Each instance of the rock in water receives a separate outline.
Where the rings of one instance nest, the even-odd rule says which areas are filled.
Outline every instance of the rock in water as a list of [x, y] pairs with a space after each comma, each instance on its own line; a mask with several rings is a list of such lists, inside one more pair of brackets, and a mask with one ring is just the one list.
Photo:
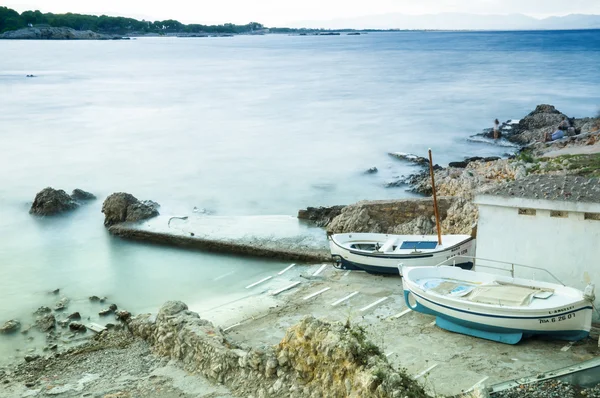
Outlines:
[[131, 205], [127, 208], [127, 212], [126, 221], [134, 222], [143, 220], [151, 218], [159, 215], [157, 208], [157, 203], [150, 201], [141, 201]]
[[64, 310], [67, 306], [69, 302], [69, 299], [65, 297], [63, 297], [60, 301], [56, 303], [54, 310], [57, 311], [59, 311]]
[[132, 195], [128, 193], [119, 192], [109, 195], [103, 204], [102, 211], [105, 215], [104, 225], [107, 227], [126, 221], [132, 222], [144, 220], [159, 215], [157, 208], [159, 206], [156, 202], [148, 201], [140, 201]]
[[48, 187], [38, 193], [35, 198], [30, 210], [31, 214], [42, 216], [52, 215], [67, 211], [72, 210], [78, 207], [78, 204], [63, 190], [58, 190]]
[[297, 217], [300, 219], [308, 220], [314, 222], [318, 226], [323, 226], [327, 225], [336, 217], [342, 212], [342, 209], [346, 206], [340, 205], [336, 206], [326, 207], [308, 207], [307, 209], [299, 210]]
[[71, 197], [75, 200], [84, 201], [93, 200], [97, 199], [95, 195], [89, 192], [79, 189], [74, 189], [72, 192]]
[[24, 358], [26, 362], [31, 362], [40, 359], [40, 355], [34, 354], [29, 354], [24, 357]]
[[5, 334], [17, 332], [16, 331], [21, 327], [21, 323], [17, 320], [10, 320], [6, 322], [5, 322], [3, 326], [0, 327], [0, 333], [5, 333]]
[[43, 332], [47, 332], [53, 329], [54, 329], [56, 320], [53, 314], [48, 314], [37, 318], [35, 322], [35, 326], [39, 331]]
[[43, 315], [49, 313], [53, 312], [52, 311], [49, 307], [44, 306], [40, 306], [34, 313], [34, 315], [39, 315], [37, 316]]
[[118, 192], [120, 193], [114, 193], [107, 197], [103, 204], [102, 213], [104, 213], [105, 217], [104, 225], [108, 227], [125, 221], [127, 216], [127, 208], [133, 204], [138, 203], [138, 199], [128, 193]]
[[75, 312], [69, 315], [68, 315], [67, 319], [72, 320], [80, 320], [81, 318], [81, 316], [79, 312]]
[[87, 330], [86, 326], [78, 322], [72, 322], [71, 324], [70, 322], [69, 328], [71, 331], [78, 332], [84, 332]]
[[118, 310], [120, 311], [116, 311], [115, 316], [116, 319], [121, 321], [126, 322], [131, 318], [131, 313], [125, 310]]

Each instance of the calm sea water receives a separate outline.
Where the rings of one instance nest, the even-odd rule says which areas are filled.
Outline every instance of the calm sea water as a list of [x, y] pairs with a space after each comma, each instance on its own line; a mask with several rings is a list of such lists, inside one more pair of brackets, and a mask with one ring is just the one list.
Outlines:
[[[414, 169], [386, 155], [392, 150], [424, 154], [431, 146], [437, 163], [446, 163], [466, 155], [501, 155], [508, 149], [467, 142], [466, 138], [499, 120], [522, 117], [540, 103], [551, 103], [569, 115], [580, 117], [594, 114], [600, 105], [600, 34], [596, 31], [573, 32], [453, 33], [386, 33], [351, 36], [314, 37], [272, 36], [188, 39], [152, 38], [123, 41], [0, 41], [0, 322], [16, 317], [23, 319], [38, 306], [57, 301], [45, 292], [59, 287], [83, 309], [90, 294], [104, 295], [136, 312], [154, 310], [168, 298], [198, 303], [226, 300], [251, 280], [283, 267], [282, 263], [161, 248], [119, 241], [108, 236], [102, 225], [101, 202], [110, 192], [125, 191], [160, 202], [167, 211], [189, 213], [194, 206], [222, 215], [295, 214], [299, 208], [318, 205], [345, 204], [359, 200], [405, 197], [403, 188], [385, 188], [384, 184]], [[70, 191], [77, 187], [97, 193], [99, 200], [64, 217], [37, 219], [26, 212], [36, 192], [48, 185]], [[12, 355], [24, 336], [0, 339], [0, 356]], [[374, 165], [380, 173], [365, 176], [362, 171]], [[233, 277], [217, 279], [234, 270]]]

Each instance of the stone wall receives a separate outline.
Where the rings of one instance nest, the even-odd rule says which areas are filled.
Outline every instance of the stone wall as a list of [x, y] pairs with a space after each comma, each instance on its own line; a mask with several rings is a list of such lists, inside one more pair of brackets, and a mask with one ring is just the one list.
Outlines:
[[339, 323], [330, 324], [308, 316], [289, 330], [278, 346], [259, 349], [239, 346], [226, 339], [221, 329], [200, 318], [198, 314], [187, 310], [187, 306], [181, 302], [167, 302], [155, 317], [149, 314], [138, 316], [129, 322], [129, 329], [136, 335], [148, 341], [157, 354], [182, 361], [187, 371], [203, 375], [215, 382], [224, 384], [238, 395], [246, 397], [380, 397], [399, 397], [422, 398], [428, 397], [422, 387], [403, 372], [393, 369], [376, 346], [367, 340], [362, 329]]
[[[327, 227], [328, 233], [366, 232], [401, 234], [430, 234], [435, 232], [435, 225], [433, 198], [412, 198], [414, 199], [374, 201], [362, 201], [344, 208], [341, 213]], [[454, 199], [449, 197], [438, 197], [438, 205], [440, 213], [440, 219], [443, 220], [447, 217], [448, 209], [452, 206]]]

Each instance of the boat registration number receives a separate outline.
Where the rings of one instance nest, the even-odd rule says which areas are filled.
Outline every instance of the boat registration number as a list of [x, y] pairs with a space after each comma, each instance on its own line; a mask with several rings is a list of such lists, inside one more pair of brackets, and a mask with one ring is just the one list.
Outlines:
[[549, 323], [553, 323], [563, 321], [577, 317], [575, 313], [570, 313], [572, 314], [559, 315], [561, 316], [554, 317], [547, 319], [539, 319], [539, 323], [542, 324]]
[[453, 258], [454, 257], [463, 255], [467, 253], [469, 251], [466, 249], [462, 249], [461, 251], [460, 248], [459, 248], [455, 250], [460, 250], [456, 252], [451, 254], [452, 255], [447, 256], [447, 259]]

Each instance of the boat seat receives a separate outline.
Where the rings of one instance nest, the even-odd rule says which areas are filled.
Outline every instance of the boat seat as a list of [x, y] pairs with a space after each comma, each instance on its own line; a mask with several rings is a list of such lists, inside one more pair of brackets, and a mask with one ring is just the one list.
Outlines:
[[398, 237], [393, 237], [391, 238], [390, 238], [383, 244], [379, 250], [381, 252], [389, 252], [393, 251], [395, 244], [396, 246], [399, 239]]

